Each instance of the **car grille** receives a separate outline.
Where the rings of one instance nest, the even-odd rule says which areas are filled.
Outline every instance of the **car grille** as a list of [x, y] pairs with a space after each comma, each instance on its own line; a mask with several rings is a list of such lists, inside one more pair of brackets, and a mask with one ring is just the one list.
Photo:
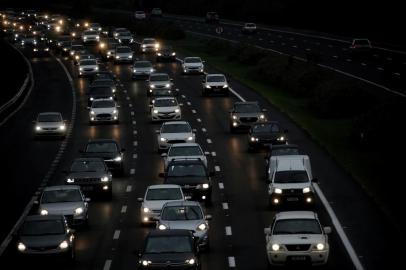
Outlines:
[[290, 196], [304, 195], [303, 194], [303, 190], [301, 189], [287, 189], [283, 190], [283, 195]]
[[288, 245], [285, 245], [288, 251], [305, 251], [309, 250], [309, 249], [311, 245], [309, 244], [292, 244]]
[[201, 68], [197, 67], [189, 67], [186, 69], [193, 70], [198, 70]]
[[48, 131], [54, 131], [58, 129], [56, 128], [42, 128], [43, 130]]
[[186, 265], [185, 261], [181, 261], [177, 260], [175, 261], [171, 261], [155, 263], [153, 262], [149, 265], [151, 266], [167, 268], [177, 267], [182, 266], [186, 266]]
[[100, 182], [100, 178], [75, 178], [75, 182], [86, 183], [84, 184], [89, 183], [96, 182]]
[[100, 114], [96, 115], [96, 118], [99, 120], [104, 120], [102, 119], [108, 120], [112, 118], [112, 115], [110, 114]]
[[53, 250], [58, 248], [58, 245], [53, 245], [55, 246], [48, 246], [34, 247], [30, 247], [27, 249], [34, 251], [42, 251]]
[[90, 68], [84, 68], [83, 71], [87, 72], [94, 71], [94, 69]]
[[187, 142], [184, 140], [168, 140], [169, 145], [170, 144], [185, 143]]
[[255, 122], [259, 119], [256, 117], [240, 117], [240, 121], [246, 123]]

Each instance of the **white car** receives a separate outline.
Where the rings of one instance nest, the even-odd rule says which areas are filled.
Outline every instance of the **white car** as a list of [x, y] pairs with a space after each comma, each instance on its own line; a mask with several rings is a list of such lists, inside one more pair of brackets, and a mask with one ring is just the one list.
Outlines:
[[100, 24], [98, 23], [89, 23], [88, 26], [88, 30], [93, 31], [101, 32], [102, 30], [102, 28]]
[[306, 155], [289, 155], [285, 156], [275, 156], [270, 158], [269, 175], [269, 186], [268, 190], [270, 207], [288, 203], [300, 203], [306, 205], [313, 205], [315, 198], [312, 183], [318, 180], [313, 179], [310, 161], [309, 157]]
[[118, 123], [119, 121], [119, 116], [118, 107], [115, 101], [110, 99], [97, 99], [92, 102], [92, 103], [89, 114], [90, 123], [103, 122], [113, 122]]
[[210, 93], [221, 93], [227, 95], [229, 94], [229, 85], [226, 78], [223, 74], [208, 74], [202, 82], [203, 85], [202, 94], [204, 96], [208, 95]]
[[86, 198], [81, 191], [80, 187], [76, 185], [62, 185], [58, 186], [53, 186], [45, 187], [39, 200], [37, 203], [39, 204], [39, 215], [64, 215], [70, 225], [88, 225], [88, 203], [90, 200]]
[[119, 33], [125, 32], [129, 32], [130, 31], [126, 28], [116, 28], [112, 31], [114, 32], [112, 33], [114, 38], [115, 38], [117, 37]]
[[184, 74], [195, 73], [200, 74], [204, 73], [204, 63], [201, 59], [200, 57], [186, 57], [182, 62], [182, 71]]
[[162, 124], [161, 128], [157, 137], [158, 143], [158, 151], [160, 152], [166, 150], [173, 144], [178, 143], [195, 142], [195, 134], [191, 127], [189, 123], [185, 121], [173, 121], [169, 122], [166, 122]]
[[149, 85], [149, 89], [147, 93], [148, 96], [150, 96], [153, 90], [158, 89], [164, 89], [171, 90], [173, 86], [173, 79], [171, 79], [167, 73], [154, 73], [149, 76], [149, 80], [148, 81]]
[[183, 193], [182, 188], [178, 185], [167, 184], [163, 185], [152, 185], [148, 187], [143, 198], [138, 198], [138, 201], [142, 203], [140, 211], [141, 211], [141, 222], [145, 224], [145, 223], [156, 222], [159, 218], [161, 210], [164, 205], [169, 202], [178, 201], [184, 201], [189, 198], [186, 198]]
[[257, 27], [255, 23], [245, 23], [243, 27], [242, 28], [242, 32], [247, 34], [251, 34], [256, 32], [257, 31]]
[[135, 19], [139, 20], [143, 20], [146, 19], [146, 13], [143, 11], [135, 11], [135, 15], [134, 13]]
[[296, 262], [298, 263], [309, 262], [313, 265], [323, 265], [327, 263], [329, 255], [329, 249], [328, 236], [331, 232], [331, 227], [321, 227], [318, 217], [316, 213], [308, 211], [290, 211], [277, 213], [272, 223], [269, 228], [264, 229], [266, 241], [266, 248], [268, 260], [271, 266], [283, 265], [288, 262], [292, 263]]
[[141, 44], [141, 50], [143, 53], [150, 52], [156, 52], [159, 50], [160, 46], [160, 44], [153, 38], [144, 38]]
[[181, 118], [181, 109], [175, 97], [161, 97], [159, 98], [154, 99], [154, 102], [151, 106], [151, 117], [152, 121], [173, 120], [180, 120]]
[[89, 30], [85, 31], [84, 31], [82, 35], [82, 39], [85, 44], [88, 43], [94, 43], [99, 42], [100, 38], [100, 35], [98, 31], [94, 31]]
[[119, 32], [116, 38], [120, 44], [124, 45], [128, 45], [134, 43], [134, 39], [133, 35], [129, 32]]
[[169, 148], [168, 153], [164, 153], [160, 156], [162, 156], [164, 160], [164, 168], [166, 169], [168, 165], [172, 160], [179, 159], [200, 159], [204, 164], [207, 169], [208, 162], [207, 161], [206, 155], [210, 154], [207, 152], [203, 152], [202, 148], [201, 147], [198, 143], [176, 143], [178, 144], [174, 144]]
[[64, 120], [63, 119], [61, 113], [57, 112], [46, 112], [42, 113], [39, 113], [36, 120], [37, 121], [33, 121], [35, 125], [35, 135], [38, 136], [44, 135], [47, 136], [60, 136], [64, 137], [65, 136], [67, 127]]
[[133, 52], [131, 48], [127, 46], [117, 46], [114, 54], [115, 56], [114, 63], [128, 62], [132, 62], [133, 60]]
[[96, 59], [84, 59], [79, 61], [79, 66], [78, 64], [79, 72], [79, 77], [93, 75], [97, 73], [99, 69], [98, 64]]
[[134, 79], [149, 77], [154, 71], [154, 69], [152, 63], [149, 61], [135, 61], [133, 65], [132, 76], [133, 80]]

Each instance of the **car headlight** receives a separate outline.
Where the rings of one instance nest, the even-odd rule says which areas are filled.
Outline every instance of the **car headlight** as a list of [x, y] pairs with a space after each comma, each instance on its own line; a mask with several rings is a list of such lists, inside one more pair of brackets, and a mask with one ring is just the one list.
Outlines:
[[60, 243], [59, 248], [62, 249], [67, 249], [69, 246], [68, 242], [65, 240], [64, 241]]
[[116, 59], [119, 59], [120, 57], [121, 56], [116, 56]]
[[46, 209], [42, 209], [40, 212], [40, 214], [44, 216], [47, 215], [48, 215], [48, 211]]
[[279, 141], [284, 141], [285, 139], [285, 137], [284, 136], [280, 136], [280, 137], [276, 139]]
[[67, 181], [67, 183], [74, 183], [75, 179], [74, 181], [74, 178], [68, 178]]
[[156, 49], [160, 47], [160, 44], [158, 43], [156, 43], [155, 46]]
[[180, 109], [175, 109], [175, 113], [179, 113], [180, 111]]
[[156, 54], [159, 56], [162, 56], [162, 54], [160, 53]]
[[146, 207], [144, 207], [143, 210], [144, 213], [149, 213], [150, 211], [150, 209]]
[[265, 119], [265, 115], [261, 114], [260, 117], [260, 119]]
[[101, 182], [108, 182], [109, 180], [110, 179], [106, 176], [105, 176], [101, 178]]
[[277, 194], [282, 194], [282, 189], [276, 188], [275, 187], [274, 192]]
[[162, 137], [159, 139], [163, 142], [167, 141], [165, 140], [167, 139]]
[[[95, 112], [93, 111], [90, 112], [91, 115], [95, 115]], [[91, 98], [90, 100], [92, 100]]]
[[170, 84], [165, 84], [165, 87], [168, 88], [170, 87]]
[[193, 137], [191, 136], [187, 138], [188, 141], [192, 141], [193, 139]]
[[307, 188], [303, 188], [303, 193], [309, 193], [311, 191], [310, 187], [305, 187]]
[[71, 50], [70, 55], [73, 56], [74, 54], [73, 50], [72, 52]]
[[153, 71], [154, 73], [154, 69], [150, 69], [151, 74]]
[[151, 261], [143, 260], [142, 263], [143, 266], [147, 266], [152, 263]]
[[117, 114], [118, 111], [117, 110], [113, 110], [113, 114]]
[[153, 113], [156, 114], [158, 113], [158, 110], [155, 109], [154, 111], [153, 109]]
[[226, 84], [222, 87], [224, 88], [228, 88], [228, 85]]
[[168, 227], [162, 224], [161, 223], [158, 227], [159, 230], [166, 230], [167, 228]]
[[191, 258], [193, 259], [186, 260], [186, 263], [190, 265], [194, 265], [195, 263], [195, 259]]
[[98, 72], [99, 68], [98, 65], [97, 67], [96, 65], [95, 70], [97, 70]]
[[87, 40], [87, 37], [83, 37], [84, 40]]
[[92, 97], [90, 97], [90, 101], [93, 101], [95, 99]]
[[142, 48], [146, 48], [146, 45], [144, 44], [143, 43]]
[[75, 209], [75, 214], [78, 215], [82, 214], [84, 211], [85, 210], [81, 207]]
[[209, 188], [209, 184], [206, 183], [202, 185], [203, 189], [208, 189]]
[[280, 245], [278, 244], [273, 244], [272, 247], [273, 252], [274, 251], [278, 251], [280, 249]]
[[122, 160], [121, 156], [118, 156], [113, 160], [117, 162], [123, 161]]
[[36, 52], [39, 50], [36, 48], [34, 48], [33, 51]]
[[155, 87], [155, 85], [151, 84], [150, 87], [152, 89], [156, 88]]
[[234, 115], [233, 114], [232, 119], [236, 120], [238, 118], [236, 117], [238, 116]]
[[176, 53], [174, 52], [173, 51], [172, 56], [176, 56]]
[[317, 250], [322, 251], [320, 250], [324, 250], [325, 246], [323, 243], [318, 243], [316, 246]]
[[203, 231], [207, 229], [207, 225], [205, 223], [201, 223], [197, 228], [197, 230]]
[[212, 87], [210, 85], [206, 85], [206, 88], [210, 89]]
[[255, 142], [257, 139], [254, 137], [249, 138], [251, 139], [251, 142]]
[[66, 126], [64, 125], [62, 125], [60, 126], [59, 127], [60, 130], [65, 130], [66, 128]]
[[41, 128], [40, 126], [36, 126], [36, 130], [38, 131], [42, 129]]
[[19, 251], [25, 251], [26, 250], [26, 246], [21, 242], [19, 243], [18, 243], [17, 247]]

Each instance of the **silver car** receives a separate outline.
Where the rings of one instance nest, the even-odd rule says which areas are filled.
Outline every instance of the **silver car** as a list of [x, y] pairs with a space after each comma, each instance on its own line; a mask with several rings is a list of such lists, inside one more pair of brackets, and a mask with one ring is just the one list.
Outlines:
[[195, 134], [191, 127], [189, 123], [185, 121], [172, 121], [163, 123], [159, 131], [158, 138], [158, 152], [166, 150], [173, 144], [178, 143], [195, 142]]
[[169, 202], [164, 205], [161, 212], [160, 217], [157, 224], [157, 228], [161, 230], [174, 229], [183, 229], [191, 231], [197, 240], [198, 247], [205, 249], [209, 249], [209, 227], [208, 220], [212, 220], [210, 215], [205, 216], [202, 208], [199, 202], [191, 201], [184, 201], [182, 202]]
[[79, 61], [79, 77], [93, 75], [97, 73], [99, 69], [98, 64], [96, 59], [84, 59]]
[[266, 112], [266, 109], [261, 109], [257, 102], [235, 102], [233, 107], [230, 111], [230, 132], [234, 132], [238, 129], [244, 129], [249, 130], [251, 126], [255, 123], [259, 123], [266, 122], [267, 118], [264, 112]]
[[160, 46], [160, 44], [153, 38], [144, 38], [141, 44], [141, 50], [143, 53], [150, 52], [155, 52], [159, 50]]
[[88, 43], [94, 43], [99, 41], [100, 39], [100, 35], [98, 31], [86, 30], [88, 31], [84, 31], [82, 35], [82, 39], [85, 44]]
[[149, 90], [147, 93], [148, 96], [151, 95], [152, 91], [156, 89], [166, 89], [171, 90], [173, 86], [173, 79], [171, 79], [167, 73], [153, 73], [155, 74], [151, 74], [148, 81], [149, 85]]
[[189, 74], [193, 73], [196, 74], [200, 74], [204, 73], [204, 61], [199, 57], [186, 57], [182, 62], [182, 73], [185, 74]]
[[133, 52], [131, 48], [127, 46], [117, 46], [114, 54], [115, 56], [114, 63], [133, 62]]
[[36, 121], [32, 121], [35, 125], [35, 135], [38, 136], [59, 136], [63, 137], [66, 135], [66, 131], [67, 127], [65, 121], [62, 117], [61, 113], [57, 112], [43, 112], [45, 113], [40, 113], [37, 117]]
[[156, 98], [151, 106], [151, 120], [154, 121], [177, 120], [181, 120], [181, 110], [176, 98], [172, 97], [159, 97], [161, 98]]
[[39, 215], [63, 215], [66, 219], [70, 225], [88, 225], [88, 203], [90, 200], [83, 195], [79, 186], [73, 185], [61, 185], [59, 186], [54, 186], [46, 187], [43, 191], [39, 201]]
[[132, 77], [133, 79], [144, 78], [148, 78], [154, 71], [154, 69], [152, 63], [149, 61], [135, 61], [132, 68]]
[[160, 156], [162, 156], [164, 160], [164, 165], [165, 169], [166, 169], [168, 165], [172, 160], [179, 159], [200, 159], [204, 164], [207, 169], [207, 160], [206, 155], [210, 154], [208, 153], [210, 152], [204, 152], [198, 143], [177, 143], [179, 144], [174, 144], [169, 148], [168, 153], [164, 153]]

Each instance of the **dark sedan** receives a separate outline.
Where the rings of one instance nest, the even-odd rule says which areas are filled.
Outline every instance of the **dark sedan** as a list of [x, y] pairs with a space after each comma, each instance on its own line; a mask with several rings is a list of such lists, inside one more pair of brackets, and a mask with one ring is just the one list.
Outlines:
[[163, 60], [176, 61], [176, 53], [171, 46], [164, 46], [158, 50], [156, 54], [156, 61], [158, 62]]
[[287, 138], [286, 136], [287, 130], [283, 130], [280, 126], [278, 122], [270, 121], [272, 122], [257, 123], [252, 125], [249, 131], [248, 136], [248, 145], [250, 150], [258, 149], [262, 147], [266, 144], [287, 144]]

